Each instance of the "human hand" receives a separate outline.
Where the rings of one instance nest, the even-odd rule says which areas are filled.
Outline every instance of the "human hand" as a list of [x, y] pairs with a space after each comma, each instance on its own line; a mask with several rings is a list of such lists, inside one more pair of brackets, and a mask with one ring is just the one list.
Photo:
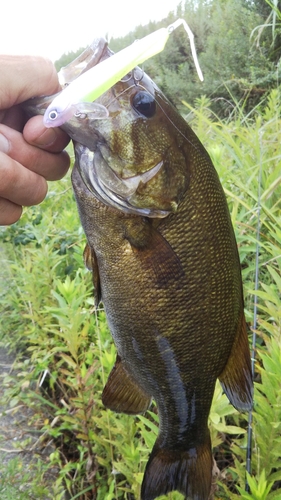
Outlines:
[[52, 95], [60, 90], [56, 70], [52, 63], [44, 58], [35, 56], [0, 56], [0, 194], [0, 225], [6, 225], [14, 223], [20, 218], [22, 211], [22, 206], [31, 206], [39, 203], [45, 198], [47, 191], [47, 180], [57, 180], [63, 177], [68, 170], [70, 161], [67, 153], [63, 150], [69, 141], [69, 137], [59, 128], [46, 129], [43, 124], [43, 116], [36, 116], [28, 120], [19, 104], [32, 97], [43, 95]]

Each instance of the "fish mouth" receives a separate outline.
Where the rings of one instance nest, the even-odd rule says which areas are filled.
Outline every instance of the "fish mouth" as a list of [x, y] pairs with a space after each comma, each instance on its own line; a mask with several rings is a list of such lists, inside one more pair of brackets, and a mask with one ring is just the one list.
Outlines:
[[132, 203], [131, 198], [136, 192], [140, 185], [144, 185], [156, 176], [163, 166], [163, 161], [161, 161], [145, 172], [137, 175], [125, 178], [121, 178], [112, 170], [99, 151], [93, 152], [83, 145], [75, 143], [75, 152], [78, 159], [76, 164], [82, 179], [87, 188], [91, 192], [103, 203], [110, 207], [120, 210], [125, 213], [148, 217], [164, 218], [170, 214], [170, 211], [151, 208], [138, 207]]
[[[107, 58], [114, 53], [108, 48], [108, 43], [104, 38], [100, 37], [94, 39], [90, 45], [77, 57], [66, 66], [61, 68], [58, 74], [58, 79], [62, 88], [64, 88], [76, 79], [82, 74], [98, 64], [102, 59]], [[43, 115], [50, 104], [61, 92], [60, 90], [58, 93], [48, 96], [35, 97], [28, 100], [21, 104], [21, 107], [26, 111], [29, 116]], [[91, 112], [91, 103], [87, 103], [90, 110]], [[66, 130], [68, 134], [70, 131]], [[61, 128], [64, 129], [63, 125]]]
[[108, 53], [112, 53], [108, 47], [108, 43], [104, 38], [100, 37], [101, 38], [95, 38], [89, 46], [77, 57], [66, 66], [61, 68], [58, 74], [59, 81], [62, 86], [63, 87], [67, 85], [92, 67], [97, 65], [105, 55], [108, 57]]

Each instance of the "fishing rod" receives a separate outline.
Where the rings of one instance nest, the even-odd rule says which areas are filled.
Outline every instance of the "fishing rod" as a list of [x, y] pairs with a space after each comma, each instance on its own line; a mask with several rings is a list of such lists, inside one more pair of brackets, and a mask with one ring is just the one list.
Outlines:
[[[257, 214], [256, 246], [255, 262], [255, 266], [254, 309], [253, 325], [252, 332], [253, 330], [252, 343], [251, 364], [252, 376], [254, 381], [255, 370], [256, 352], [256, 343], [257, 337], [256, 333], [257, 329], [257, 316], [258, 302], [257, 293], [259, 286], [259, 263], [260, 241], [260, 231], [261, 223], [260, 219], [261, 207], [261, 192], [262, 170], [262, 159], [260, 159], [259, 171], [258, 186]], [[246, 471], [250, 476], [251, 472], [252, 444], [252, 436], [253, 430], [252, 426], [253, 422], [253, 406], [249, 412], [248, 421], [247, 446], [246, 461]], [[248, 481], [246, 474], [245, 490], [250, 493], [250, 487]]]

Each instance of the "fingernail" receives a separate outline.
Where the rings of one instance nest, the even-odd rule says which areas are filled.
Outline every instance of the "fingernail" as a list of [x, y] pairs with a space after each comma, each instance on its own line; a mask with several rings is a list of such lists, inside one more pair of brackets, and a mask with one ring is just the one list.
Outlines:
[[36, 145], [43, 147], [43, 146], [46, 147], [51, 146], [55, 141], [57, 137], [57, 135], [53, 128], [47, 128], [36, 140]]
[[4, 135], [0, 134], [0, 151], [7, 154], [8, 153], [9, 153], [10, 148], [10, 144], [6, 137]]

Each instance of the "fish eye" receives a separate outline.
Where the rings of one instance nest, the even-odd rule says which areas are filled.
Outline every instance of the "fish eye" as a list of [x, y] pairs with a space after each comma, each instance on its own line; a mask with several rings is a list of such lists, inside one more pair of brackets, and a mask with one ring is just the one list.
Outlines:
[[49, 114], [49, 119], [53, 121], [54, 120], [58, 117], [58, 114], [56, 110], [52, 110]]
[[134, 95], [132, 101], [132, 105], [135, 110], [142, 115], [143, 115], [147, 118], [149, 118], [153, 117], [156, 111], [156, 102], [154, 98], [150, 93], [144, 91], [140, 91]]

